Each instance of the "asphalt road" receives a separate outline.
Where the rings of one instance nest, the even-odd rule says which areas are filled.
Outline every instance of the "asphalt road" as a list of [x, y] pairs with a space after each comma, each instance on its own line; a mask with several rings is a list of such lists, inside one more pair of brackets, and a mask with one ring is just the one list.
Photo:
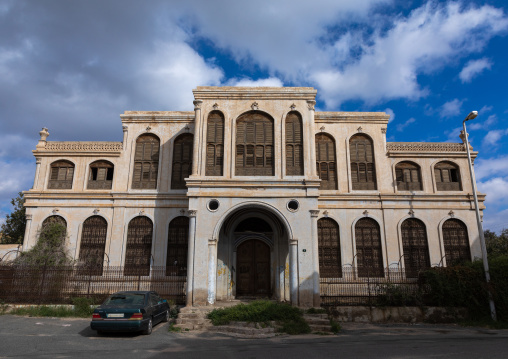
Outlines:
[[238, 339], [216, 334], [204, 332], [172, 333], [168, 331], [168, 323], [157, 324], [151, 336], [128, 334], [117, 334], [98, 336], [95, 331], [89, 330], [89, 320], [77, 319], [35, 318], [5, 315], [0, 317], [0, 358], [181, 358], [240, 358], [244, 359], [257, 358], [267, 359], [274, 358], [449, 358], [508, 358], [508, 330], [488, 330], [476, 328], [462, 328], [457, 326], [344, 324], [340, 335], [320, 336], [315, 335], [299, 336], [280, 336], [269, 339]]

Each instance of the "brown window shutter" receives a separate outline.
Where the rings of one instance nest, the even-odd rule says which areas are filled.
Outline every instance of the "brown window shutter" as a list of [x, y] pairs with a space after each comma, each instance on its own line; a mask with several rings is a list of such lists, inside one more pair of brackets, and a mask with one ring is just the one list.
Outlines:
[[175, 139], [174, 145], [173, 158], [172, 170], [171, 189], [186, 189], [185, 177], [186, 179], [191, 175], [192, 171], [192, 163], [193, 141], [193, 134], [182, 134]]
[[370, 218], [363, 218], [358, 220], [355, 226], [355, 230], [356, 252], [358, 272], [358, 277], [383, 277], [384, 273], [382, 251], [379, 225], [376, 221]]
[[342, 272], [339, 228], [336, 222], [329, 218], [322, 218], [318, 220], [318, 242], [319, 264], [319, 272], [320, 278], [338, 278], [342, 277]]
[[302, 147], [303, 149], [302, 126], [302, 122], [300, 116], [297, 112], [290, 112], [286, 119], [286, 175], [304, 175], [303, 158], [303, 154]]
[[148, 276], [150, 272], [152, 239], [153, 233], [153, 223], [147, 216], [140, 216], [130, 220], [128, 227], [124, 275], [137, 275]]
[[447, 267], [462, 262], [471, 262], [471, 255], [468, 236], [467, 227], [463, 222], [457, 219], [449, 219], [443, 223], [442, 229], [443, 233], [443, 241], [445, 252]]
[[137, 140], [135, 150], [135, 161], [133, 171], [132, 189], [157, 189], [157, 174], [159, 163], [159, 153], [160, 141], [155, 135], [147, 134], [140, 136]]
[[337, 189], [336, 159], [335, 152], [335, 143], [333, 139], [326, 134], [321, 133], [316, 135], [315, 139], [316, 145], [316, 155], [318, 174], [321, 180], [320, 190], [333, 190]]
[[[350, 164], [352, 175], [353, 190], [373, 190], [377, 189], [375, 169], [374, 161], [373, 144], [369, 137], [361, 134], [358, 134], [351, 137], [349, 146], [350, 150]], [[354, 174], [355, 171], [359, 171], [357, 175]]]

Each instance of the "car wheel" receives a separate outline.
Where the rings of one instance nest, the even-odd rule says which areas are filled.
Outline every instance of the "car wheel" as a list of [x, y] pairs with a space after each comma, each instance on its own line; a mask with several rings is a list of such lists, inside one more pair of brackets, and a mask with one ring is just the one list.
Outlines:
[[163, 322], [168, 322], [170, 318], [169, 310], [167, 310], [164, 315], [163, 320]]
[[148, 322], [147, 330], [146, 328], [143, 332], [144, 335], [150, 335], [152, 332], [152, 327], [153, 321], [152, 323], [152, 318], [150, 318]]

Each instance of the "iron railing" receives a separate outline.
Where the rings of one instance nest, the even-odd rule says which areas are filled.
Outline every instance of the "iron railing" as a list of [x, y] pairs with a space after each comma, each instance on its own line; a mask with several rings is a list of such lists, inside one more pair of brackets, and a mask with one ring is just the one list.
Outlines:
[[412, 276], [408, 278], [404, 270], [397, 268], [388, 268], [382, 269], [365, 267], [361, 268], [357, 268], [345, 265], [342, 269], [342, 276], [337, 278], [320, 278], [320, 293], [322, 306], [336, 306], [375, 305], [381, 303], [383, 296], [391, 295], [395, 288], [399, 293], [412, 294], [417, 293], [419, 289], [419, 285], [417, 279]]
[[72, 302], [72, 298], [79, 297], [86, 297], [93, 298], [98, 302], [104, 300], [108, 295], [118, 291], [137, 290], [152, 290], [157, 292], [160, 296], [177, 304], [185, 304], [186, 282], [186, 276], [168, 275], [166, 267], [151, 267], [147, 276], [140, 272], [136, 275], [124, 275], [124, 267], [102, 267], [102, 275], [97, 275], [98, 271], [94, 266], [62, 266], [56, 267], [42, 266], [25, 266], [5, 265], [0, 267], [0, 300], [10, 303], [25, 304], [63, 304]]

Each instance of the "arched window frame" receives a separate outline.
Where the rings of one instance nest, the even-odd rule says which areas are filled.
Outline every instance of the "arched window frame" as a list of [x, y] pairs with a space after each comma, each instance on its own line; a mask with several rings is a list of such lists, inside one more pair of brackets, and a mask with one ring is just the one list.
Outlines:
[[382, 233], [378, 222], [372, 218], [368, 217], [362, 217], [354, 225], [355, 240], [356, 260], [357, 271], [359, 277], [384, 277], [383, 255], [382, 240], [381, 241]]
[[71, 161], [65, 160], [59, 160], [54, 162], [50, 166], [50, 171], [49, 178], [48, 189], [72, 189], [75, 166]]
[[224, 115], [219, 111], [211, 111], [208, 117], [207, 124], [206, 165], [205, 170], [205, 176], [223, 176], [224, 166], [224, 128], [225, 122]]
[[114, 166], [111, 162], [104, 160], [95, 161], [89, 165], [89, 173], [88, 178], [87, 189], [112, 189], [113, 178], [114, 172]]
[[185, 216], [180, 216], [175, 218], [169, 223], [168, 230], [167, 252], [166, 259], [166, 276], [174, 275], [183, 276], [187, 276], [188, 243], [189, 239], [189, 218]]
[[126, 252], [125, 256], [124, 275], [127, 276], [147, 276], [150, 274], [150, 270], [152, 254], [152, 247], [154, 227], [153, 222], [148, 216], [137, 216], [129, 221], [127, 231]]
[[187, 189], [185, 178], [188, 178], [192, 173], [193, 147], [194, 136], [190, 133], [185, 133], [177, 136], [173, 144], [173, 153], [171, 175], [171, 189]]
[[319, 263], [319, 270], [320, 278], [342, 278], [342, 273], [341, 244], [340, 239], [340, 228], [336, 221], [330, 218], [324, 217], [317, 220], [318, 230], [318, 241]]
[[319, 133], [315, 135], [316, 167], [317, 173], [321, 181], [320, 190], [338, 190], [337, 172], [336, 149], [336, 144], [333, 136], [326, 133]]
[[434, 177], [436, 184], [436, 191], [462, 191], [462, 185], [460, 169], [458, 165], [450, 161], [440, 161], [434, 165]]
[[59, 215], [52, 215], [45, 218], [41, 225], [41, 230], [47, 224], [55, 222], [61, 224], [67, 228], [67, 222], [65, 218]]
[[349, 140], [349, 150], [352, 190], [377, 190], [377, 185], [375, 163], [375, 157], [373, 141], [370, 137], [362, 133], [353, 135]]
[[304, 175], [303, 139], [303, 123], [301, 115], [296, 111], [290, 111], [286, 117], [285, 126], [286, 168], [286, 176], [300, 176]]
[[160, 145], [160, 138], [153, 134], [143, 134], [137, 138], [135, 147], [134, 162], [132, 185], [132, 189], [157, 189], [159, 167]]
[[79, 263], [85, 267], [82, 272], [89, 275], [103, 275], [103, 268], [106, 242], [107, 238], [108, 224], [106, 219], [98, 215], [93, 216], [89, 217], [84, 221], [82, 226], [79, 256]]
[[272, 117], [260, 111], [250, 111], [238, 117], [236, 121], [235, 162], [235, 176], [275, 176], [275, 171], [274, 128], [274, 121]]
[[431, 267], [427, 232], [425, 223], [419, 219], [410, 217], [405, 219], [400, 226], [405, 273], [407, 278], [416, 278], [421, 270]]
[[471, 252], [468, 229], [466, 225], [462, 220], [455, 218], [450, 218], [443, 222], [441, 228], [446, 261], [446, 265], [449, 266], [462, 262], [471, 262]]
[[421, 171], [420, 165], [410, 161], [400, 161], [395, 166], [395, 179], [398, 191], [422, 191], [423, 189]]

